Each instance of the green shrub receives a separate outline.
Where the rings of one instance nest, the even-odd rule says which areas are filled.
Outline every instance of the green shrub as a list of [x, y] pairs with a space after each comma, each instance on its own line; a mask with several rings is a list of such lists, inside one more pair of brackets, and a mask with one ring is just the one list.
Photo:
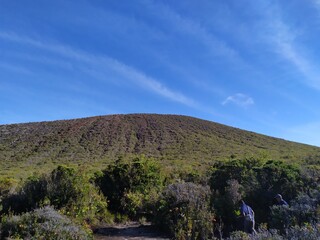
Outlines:
[[177, 183], [169, 185], [164, 191], [161, 198], [159, 201], [157, 214], [154, 221], [160, 228], [168, 233], [175, 239], [207, 239], [213, 236], [213, 226], [214, 216], [210, 209], [209, 205], [210, 191], [209, 187], [206, 187], [192, 183]]
[[47, 194], [47, 188], [46, 183], [43, 179], [36, 177], [29, 177], [23, 184], [21, 188], [15, 193], [10, 194], [3, 198], [3, 202], [2, 203], [3, 207], [2, 212], [5, 213], [11, 212], [15, 213], [19, 213], [26, 212], [41, 206], [43, 201]]
[[115, 213], [126, 214], [133, 218], [138, 218], [144, 215], [152, 215], [152, 207], [153, 203], [157, 198], [158, 193], [162, 186], [162, 180], [159, 165], [153, 160], [140, 157], [141, 158], [136, 158], [131, 162], [126, 162], [120, 159], [113, 164], [109, 165], [102, 173], [97, 173], [95, 181], [109, 201], [109, 209]]
[[26, 181], [18, 192], [3, 199], [3, 213], [7, 213], [10, 211], [14, 213], [20, 213], [29, 211], [47, 205], [51, 205], [65, 214], [71, 217], [76, 218], [80, 221], [92, 222], [95, 221], [110, 221], [111, 217], [107, 209], [107, 202], [103, 195], [100, 194], [94, 185], [89, 182], [84, 175], [72, 168], [61, 166], [59, 166], [48, 175], [44, 175], [40, 177], [31, 177]]
[[61, 239], [72, 240], [76, 239], [80, 240], [85, 239], [92, 239], [92, 235], [90, 231], [86, 230], [79, 226], [73, 223], [66, 217], [62, 215], [50, 207], [44, 207], [46, 208], [37, 209], [32, 212], [25, 213], [19, 216], [3, 217], [1, 225], [1, 239], [8, 239], [6, 238], [15, 239]]
[[320, 221], [320, 191], [314, 190], [309, 192], [309, 194], [301, 194], [295, 199], [291, 202], [290, 207], [276, 206], [272, 206], [271, 211], [270, 226], [277, 229], [281, 230], [283, 233], [293, 226], [298, 227], [304, 227], [305, 225], [319, 223]]
[[58, 166], [58, 168], [54, 169], [46, 182], [47, 184], [47, 191], [49, 200], [52, 205], [59, 209], [67, 205], [70, 201], [74, 201], [81, 196], [81, 186], [83, 182], [76, 174], [75, 169], [67, 167], [62, 166]]
[[240, 213], [239, 208], [239, 202], [242, 198], [243, 192], [242, 194], [243, 189], [242, 185], [239, 184], [237, 180], [231, 179], [226, 182], [226, 186], [222, 195], [219, 191], [213, 192], [211, 200], [215, 209], [216, 213], [222, 221], [224, 226], [223, 230], [224, 234], [228, 234], [229, 232], [234, 231], [238, 229], [242, 229], [242, 224], [240, 228], [239, 217]]
[[7, 196], [17, 183], [15, 179], [11, 178], [3, 178], [1, 179], [0, 180], [0, 199], [4, 198], [3, 197]]
[[254, 159], [246, 159], [244, 160], [233, 160], [225, 162], [220, 162], [213, 165], [210, 181], [210, 185], [211, 189], [214, 194], [214, 201], [217, 212], [227, 226], [236, 225], [234, 218], [231, 213], [227, 213], [228, 209], [234, 211], [233, 207], [226, 206], [228, 202], [226, 198], [230, 189], [230, 180], [237, 181], [239, 185], [239, 193], [254, 210], [257, 222], [267, 222], [269, 218], [269, 208], [272, 204], [273, 198], [277, 193], [281, 193], [288, 202], [293, 199], [298, 195], [299, 191], [303, 190], [303, 180], [301, 177], [299, 168], [279, 161], [267, 161], [267, 162]]

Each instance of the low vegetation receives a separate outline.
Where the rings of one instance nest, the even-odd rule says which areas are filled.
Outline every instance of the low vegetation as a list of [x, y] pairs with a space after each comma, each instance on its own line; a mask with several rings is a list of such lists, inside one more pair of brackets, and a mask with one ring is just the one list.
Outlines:
[[29, 178], [13, 193], [4, 195], [2, 198], [2, 211], [0, 212], [18, 214], [45, 206], [51, 206], [58, 210], [62, 213], [83, 222], [91, 223], [97, 220], [104, 220], [108, 215], [106, 199], [99, 193], [98, 189], [85, 178], [79, 171], [75, 171], [75, 169], [62, 166], [59, 166], [49, 174], [40, 176], [41, 177], [33, 176]]
[[25, 213], [20, 215], [8, 216], [3, 217], [1, 223], [1, 239], [56, 239], [77, 240], [81, 240], [92, 239], [92, 235], [89, 233], [82, 227], [74, 223], [69, 219], [50, 207], [46, 207], [44, 208], [36, 209], [30, 212]]
[[[58, 239], [60, 235], [64, 239], [88, 239], [92, 237], [91, 228], [98, 224], [131, 220], [140, 221], [151, 221], [163, 231], [174, 239], [319, 239], [320, 235], [319, 223], [320, 217], [320, 184], [316, 180], [310, 185], [310, 179], [319, 179], [320, 173], [310, 169], [300, 167], [280, 161], [269, 161], [251, 158], [242, 160], [230, 160], [213, 164], [205, 176], [195, 176], [193, 172], [173, 175], [169, 173], [152, 159], [141, 156], [128, 161], [120, 159], [111, 164], [107, 168], [92, 175], [85, 174], [80, 170], [63, 166], [59, 166], [49, 173], [39, 176], [33, 176], [12, 188], [6, 187], [4, 183], [1, 188], [1, 238], [9, 237], [42, 239], [38, 236], [43, 236], [47, 239]], [[238, 203], [243, 198], [255, 211], [257, 234], [252, 236], [243, 232], [243, 226]], [[279, 192], [291, 204], [288, 206], [274, 206], [273, 201], [274, 196]], [[8, 186], [12, 186], [11, 181], [7, 179]], [[182, 178], [173, 178], [181, 175]]]

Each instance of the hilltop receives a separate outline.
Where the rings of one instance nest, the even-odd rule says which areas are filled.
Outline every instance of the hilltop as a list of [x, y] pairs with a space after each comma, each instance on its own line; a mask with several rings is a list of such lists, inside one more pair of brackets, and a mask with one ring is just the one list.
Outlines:
[[248, 156], [266, 156], [273, 159], [291, 161], [302, 161], [313, 159], [320, 155], [320, 148], [303, 144], [292, 142], [247, 131], [208, 121], [186, 116], [149, 114], [130, 114], [126, 115], [112, 115], [84, 118], [80, 119], [5, 125], [0, 125], [0, 163], [2, 171], [8, 174], [17, 168], [21, 170], [27, 169], [31, 170], [63, 163], [76, 164], [88, 163], [92, 165], [105, 164], [121, 156], [125, 157], [140, 154], [156, 158], [167, 166], [169, 162], [178, 163], [188, 163], [206, 165], [213, 161]]

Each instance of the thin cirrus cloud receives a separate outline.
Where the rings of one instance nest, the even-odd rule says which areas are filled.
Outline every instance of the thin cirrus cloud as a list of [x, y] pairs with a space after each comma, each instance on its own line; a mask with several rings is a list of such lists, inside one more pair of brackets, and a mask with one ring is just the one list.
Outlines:
[[236, 62], [240, 64], [246, 65], [244, 61], [236, 50], [231, 47], [224, 41], [218, 38], [208, 31], [204, 26], [193, 20], [183, 16], [178, 13], [168, 5], [153, 1], [149, 1], [144, 5], [157, 15], [157, 17], [170, 23], [170, 25], [175, 31], [190, 35], [203, 45], [206, 46], [212, 55], [221, 57], [230, 61]]
[[0, 38], [9, 41], [16, 42], [20, 44], [25, 44], [44, 50], [52, 52], [66, 58], [81, 62], [88, 63], [93, 66], [100, 66], [111, 70], [116, 72], [126, 79], [143, 88], [158, 94], [166, 98], [190, 107], [197, 108], [198, 104], [192, 99], [163, 85], [160, 81], [148, 76], [142, 72], [115, 59], [105, 56], [94, 56], [85, 52], [63, 45], [57, 45], [46, 43], [27, 37], [18, 35], [14, 33], [0, 32]]
[[[279, 6], [275, 6], [264, 9], [266, 13], [266, 20], [265, 25], [268, 29], [268, 37], [265, 38], [270, 41], [274, 48], [276, 53], [280, 56], [285, 59], [298, 70], [303, 77], [302, 83], [305, 83], [311, 87], [320, 90], [320, 80], [319, 82], [320, 73], [318, 69], [313, 65], [311, 60], [304, 54], [302, 50], [303, 46], [299, 46], [295, 41], [297, 37], [296, 32], [297, 30], [289, 26], [282, 18], [281, 14], [281, 10]], [[320, 1], [314, 1], [320, 8]]]
[[246, 95], [241, 93], [237, 93], [237, 94], [227, 97], [222, 103], [222, 105], [233, 104], [234, 104], [241, 107], [246, 107], [250, 106], [254, 104], [254, 99]]

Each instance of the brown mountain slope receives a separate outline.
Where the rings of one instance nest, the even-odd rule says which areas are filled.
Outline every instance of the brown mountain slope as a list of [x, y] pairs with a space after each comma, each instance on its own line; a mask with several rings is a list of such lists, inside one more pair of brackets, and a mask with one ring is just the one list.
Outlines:
[[157, 158], [163, 161], [181, 160], [187, 162], [201, 162], [207, 163], [214, 160], [228, 158], [232, 155], [236, 157], [267, 154], [271, 158], [289, 160], [303, 160], [320, 156], [320, 148], [302, 144], [291, 142], [254, 133], [203, 120], [185, 116], [146, 114], [132, 114], [128, 115], [111, 115], [71, 120], [5, 125], [0, 125], [0, 167], [8, 170], [14, 166], [27, 165], [32, 168], [37, 165], [63, 163], [69, 162], [73, 163], [94, 162], [103, 159], [113, 160], [120, 156], [127, 156], [133, 154], [143, 154]]

